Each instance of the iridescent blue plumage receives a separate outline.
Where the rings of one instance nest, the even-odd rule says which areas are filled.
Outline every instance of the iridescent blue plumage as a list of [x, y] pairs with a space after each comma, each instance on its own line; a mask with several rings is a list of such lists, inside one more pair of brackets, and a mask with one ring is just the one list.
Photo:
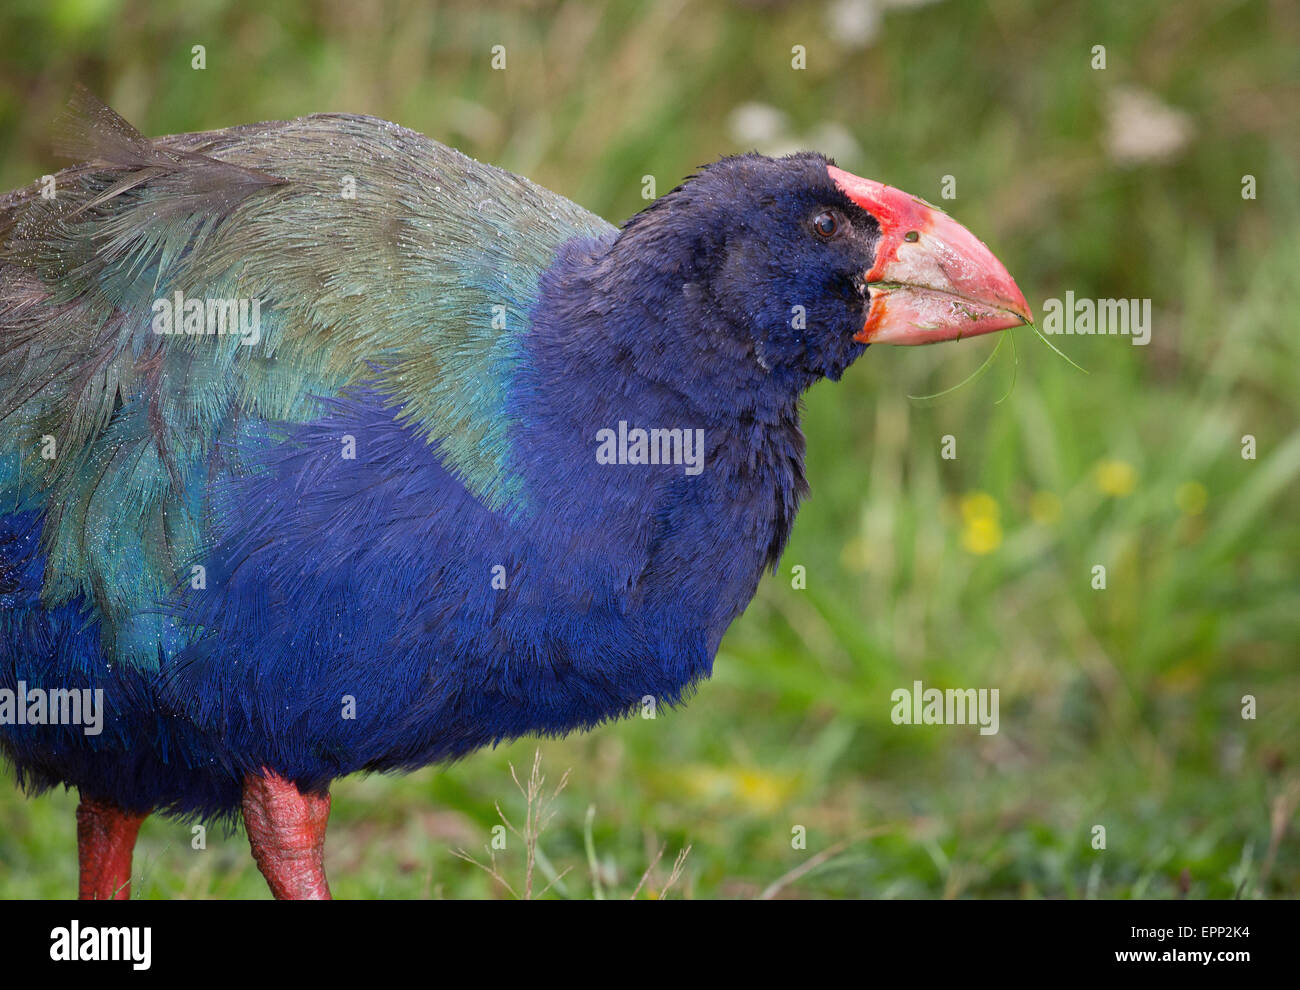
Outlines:
[[[865, 298], [855, 287], [876, 230], [864, 214], [861, 240], [840, 252], [779, 234], [822, 201], [853, 211], [817, 156], [726, 159], [670, 193], [619, 231], [556, 195], [381, 120], [331, 115], [148, 142], [106, 111], [93, 109], [91, 163], [61, 174], [58, 200], [23, 191], [0, 201], [0, 593], [0, 685], [101, 687], [106, 692], [108, 728], [93, 738], [73, 728], [0, 727], [0, 743], [30, 787], [70, 784], [125, 809], [220, 817], [237, 809], [242, 777], [268, 768], [311, 791], [353, 770], [415, 767], [526, 733], [563, 733], [627, 713], [648, 696], [673, 704], [709, 673], [721, 637], [781, 552], [805, 487], [796, 403], [812, 381], [838, 376], [859, 353]], [[190, 296], [260, 300], [260, 339], [155, 334], [150, 308], [178, 289]], [[700, 432], [704, 470], [689, 474], [680, 463], [606, 464], [596, 456], [598, 433], [619, 426]]]

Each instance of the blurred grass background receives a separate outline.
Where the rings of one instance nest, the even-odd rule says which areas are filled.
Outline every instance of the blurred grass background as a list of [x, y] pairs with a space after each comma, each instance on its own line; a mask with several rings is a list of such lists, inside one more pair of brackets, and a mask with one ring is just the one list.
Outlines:
[[[697, 165], [733, 151], [817, 147], [846, 167], [938, 202], [994, 247], [1039, 313], [1046, 297], [1151, 298], [1155, 325], [1147, 348], [1120, 337], [1054, 337], [1090, 374], [1081, 374], [1022, 332], [1013, 391], [1008, 347], [979, 381], [931, 403], [907, 398], [955, 385], [989, 355], [989, 341], [932, 349], [871, 349], [840, 385], [822, 384], [808, 395], [809, 475], [814, 488], [781, 566], [723, 642], [714, 677], [687, 708], [540, 745], [550, 785], [573, 768], [543, 841], [542, 875], [570, 869], [551, 895], [629, 894], [661, 845], [668, 849], [640, 893], [656, 896], [679, 849], [693, 847], [672, 897], [800, 896], [805, 897], [1295, 897], [1300, 886], [1296, 809], [1300, 799], [1300, 498], [1300, 288], [1300, 8], [1290, 2], [897, 2], [460, 3], [196, 0], [166, 11], [132, 0], [8, 0], [0, 14], [0, 190], [55, 170], [50, 124], [78, 81], [149, 134], [201, 130], [325, 110], [364, 112], [394, 120], [549, 186], [615, 222], [640, 209], [644, 174], [664, 192]], [[498, 884], [450, 851], [460, 846], [483, 858], [498, 803], [514, 821], [524, 816], [507, 764], [526, 770], [537, 742], [529, 740], [402, 778], [351, 778], [337, 783], [327, 862], [337, 897], [502, 897]], [[151, 818], [136, 853], [136, 897], [266, 897], [243, 836], [212, 833], [196, 852], [188, 826]], [[65, 897], [75, 891], [74, 794], [28, 801], [0, 786], [0, 897]], [[999, 688], [1002, 730], [987, 738], [968, 726], [894, 726], [889, 693], [920, 678], [926, 686]], [[513, 884], [522, 876], [522, 850], [514, 840], [497, 862]], [[957, 459], [939, 458], [943, 435], [957, 437]], [[491, 69], [491, 46], [505, 45], [506, 70]], [[1091, 588], [1093, 565], [1107, 567], [1107, 590]], [[206, 46], [206, 69], [191, 69], [192, 45]], [[792, 46], [806, 47], [806, 70], [791, 69]], [[792, 588], [792, 566], [807, 568], [807, 589]], [[1257, 718], [1242, 719], [1242, 696], [1257, 698]], [[1245, 434], [1257, 438], [1257, 459], [1240, 456]], [[956, 200], [940, 199], [944, 175], [956, 180]], [[1242, 199], [1244, 175], [1255, 176], [1257, 199]], [[1093, 826], [1106, 827], [1106, 850], [1092, 848]], [[791, 848], [795, 826], [807, 829], [806, 849]]]

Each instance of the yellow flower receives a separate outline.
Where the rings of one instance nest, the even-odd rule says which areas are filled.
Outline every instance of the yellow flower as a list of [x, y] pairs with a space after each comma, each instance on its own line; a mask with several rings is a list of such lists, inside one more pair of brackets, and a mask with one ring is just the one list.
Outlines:
[[746, 767], [728, 767], [720, 768], [696, 764], [684, 768], [680, 778], [688, 791], [711, 800], [735, 801], [751, 809], [763, 812], [772, 811], [788, 800], [795, 789], [796, 781], [793, 776], [774, 772], [765, 772]]
[[752, 807], [762, 810], [773, 810], [779, 806], [790, 789], [788, 782], [773, 776], [764, 774], [751, 770], [744, 770], [737, 775], [737, 790], [741, 800]]
[[1002, 531], [997, 518], [982, 516], [968, 519], [963, 527], [961, 539], [963, 547], [970, 552], [979, 555], [986, 555], [996, 550], [1002, 541]]
[[1179, 509], [1186, 515], [1198, 515], [1205, 509], [1208, 499], [1208, 492], [1205, 486], [1199, 482], [1191, 481], [1179, 485], [1175, 493], [1175, 501]]
[[962, 497], [960, 504], [960, 510], [964, 520], [968, 523], [978, 519], [988, 519], [997, 520], [999, 512], [998, 505], [995, 499], [986, 493], [980, 492], [972, 492]]
[[1062, 501], [1056, 494], [1047, 491], [1035, 492], [1031, 497], [1029, 506], [1031, 516], [1035, 522], [1045, 525], [1049, 525], [1058, 521], [1062, 513]]
[[999, 509], [997, 501], [991, 496], [982, 492], [972, 492], [962, 497], [959, 506], [963, 521], [961, 540], [963, 547], [971, 553], [983, 555], [993, 552], [1002, 543], [1002, 532], [999, 520]]
[[1131, 494], [1136, 485], [1137, 475], [1133, 466], [1124, 461], [1114, 460], [1106, 460], [1098, 464], [1095, 473], [1095, 479], [1098, 489], [1104, 494], [1116, 497], [1123, 497]]

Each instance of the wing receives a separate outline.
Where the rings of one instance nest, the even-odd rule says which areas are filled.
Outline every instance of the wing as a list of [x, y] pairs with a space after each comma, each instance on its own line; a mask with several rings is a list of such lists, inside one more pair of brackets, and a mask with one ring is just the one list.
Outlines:
[[83, 92], [62, 142], [65, 152], [86, 163], [56, 174], [52, 183], [0, 198], [0, 511], [40, 518], [40, 548], [47, 558], [42, 598], [48, 608], [82, 596], [102, 623], [106, 647], [124, 661], [155, 664], [182, 635], [158, 607], [201, 557], [213, 509], [206, 496], [214, 476], [241, 470], [241, 448], [275, 435], [275, 424], [311, 422], [329, 399], [361, 385], [380, 392], [407, 429], [438, 447], [441, 460], [485, 505], [508, 506], [520, 491], [507, 468], [510, 425], [504, 402], [540, 277], [566, 240], [606, 234], [614, 228], [554, 193], [388, 122], [362, 116], [326, 115], [150, 140]]

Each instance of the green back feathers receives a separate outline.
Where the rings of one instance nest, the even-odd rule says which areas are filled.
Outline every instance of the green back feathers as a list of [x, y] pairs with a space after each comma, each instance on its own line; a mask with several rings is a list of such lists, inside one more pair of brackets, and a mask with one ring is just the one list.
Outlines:
[[[504, 410], [509, 378], [540, 278], [565, 240], [610, 231], [609, 225], [561, 197], [398, 126], [363, 116], [327, 115], [149, 140], [83, 93], [64, 148], [87, 163], [57, 174], [52, 199], [31, 188], [0, 200], [0, 512], [39, 508], [46, 513], [47, 605], [84, 593], [94, 604], [119, 655], [150, 663], [169, 634], [155, 607], [204, 551], [204, 493], [217, 438], [236, 421], [303, 422], [321, 413], [318, 399], [372, 380], [417, 436], [441, 443], [445, 462], [484, 503], [502, 508], [521, 494], [506, 467], [510, 426]], [[157, 300], [190, 300], [256, 301], [260, 339], [251, 347], [237, 334], [154, 333]]]

